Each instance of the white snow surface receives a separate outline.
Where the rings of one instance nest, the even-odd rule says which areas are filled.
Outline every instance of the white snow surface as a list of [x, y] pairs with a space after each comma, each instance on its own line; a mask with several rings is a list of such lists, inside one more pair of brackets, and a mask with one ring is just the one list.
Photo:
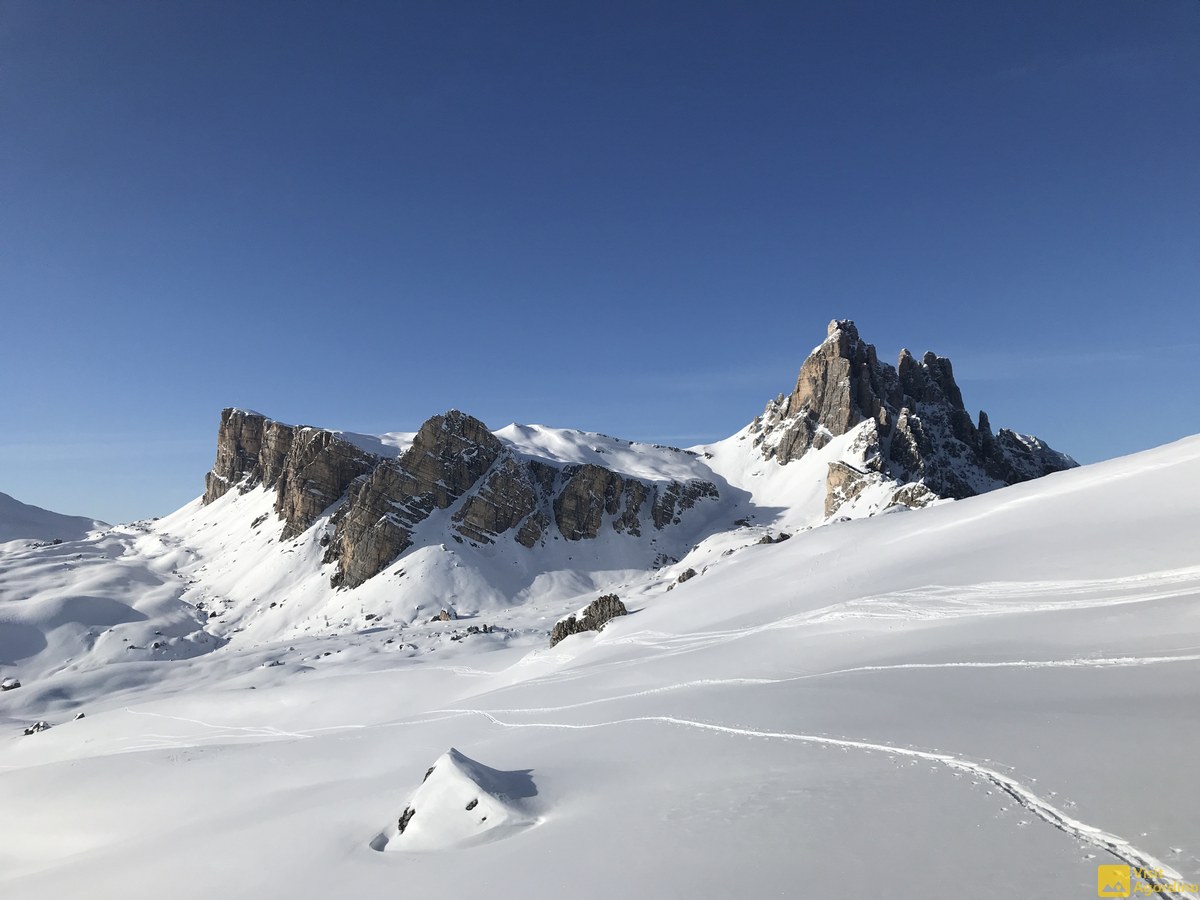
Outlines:
[[90, 532], [108, 527], [106, 523], [85, 517], [65, 515], [24, 503], [5, 493], [0, 493], [0, 544], [16, 540], [74, 540], [82, 538]]
[[[655, 570], [623, 534], [588, 542], [551, 542], [537, 559], [514, 543], [445, 547], [430, 538], [358, 590], [333, 592], [315, 529], [283, 545], [268, 491], [231, 492], [213, 504], [47, 546], [16, 542], [0, 546], [0, 678], [19, 677], [23, 687], [0, 694], [0, 896], [125, 898], [463, 896], [526, 897], [1096, 897], [1097, 864], [1126, 864], [1162, 871], [1161, 882], [1200, 880], [1200, 780], [1193, 775], [1200, 722], [1200, 437], [929, 509], [820, 525], [826, 462], [851, 452], [852, 434], [785, 467], [754, 461], [741, 434], [691, 453], [641, 448], [593, 434], [513, 425], [497, 433], [520, 453], [599, 464], [658, 479], [707, 470], [721, 488], [725, 528], [656, 536], [679, 561]], [[547, 648], [555, 620], [607, 591], [618, 592], [631, 614]], [[761, 546], [760, 535], [794, 529], [791, 541]], [[430, 624], [430, 617], [452, 604], [460, 619]], [[416, 810], [403, 836], [396, 821], [407, 806]], [[42, 719], [54, 727], [26, 737], [22, 729]], [[496, 626], [486, 634], [465, 635], [470, 624]], [[1158, 895], [1196, 896], [1186, 885]], [[675, 585], [685, 567], [700, 574]]]
[[493, 433], [521, 457], [548, 460], [561, 464], [592, 464], [604, 467], [623, 475], [651, 481], [662, 481], [698, 479], [711, 480], [712, 472], [697, 456], [695, 452], [667, 446], [624, 440], [597, 433], [535, 425], [511, 424]]

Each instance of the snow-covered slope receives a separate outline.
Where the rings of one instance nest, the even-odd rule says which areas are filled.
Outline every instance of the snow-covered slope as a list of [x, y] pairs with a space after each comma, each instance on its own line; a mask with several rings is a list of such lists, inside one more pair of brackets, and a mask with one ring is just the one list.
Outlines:
[[[310, 571], [322, 567], [316, 535], [282, 543], [271, 536], [271, 495], [256, 489], [76, 544], [4, 549], [0, 579], [0, 676], [20, 675], [23, 687], [0, 694], [0, 891], [6, 897], [384, 896], [402, 890], [429, 896], [484, 894], [492, 898], [646, 896], [1095, 897], [1100, 863], [1155, 869], [1160, 896], [1195, 896], [1200, 873], [1200, 783], [1191, 775], [1200, 733], [1200, 438], [949, 503], [800, 530], [820, 496], [804, 458], [770, 471], [739, 457], [737, 436], [687, 458], [744, 495], [726, 510], [759, 518], [700, 536], [676, 564], [610, 569], [620, 547], [563, 545], [542, 573], [518, 572], [523, 546], [425, 546], [361, 588], [336, 593]], [[620, 594], [631, 614], [549, 648], [546, 633], [556, 617], [610, 588]], [[470, 798], [523, 825], [495, 841], [474, 830]], [[405, 809], [432, 809], [426, 846], [407, 849], [396, 839]], [[542, 455], [557, 440], [579, 454], [606, 444], [527, 429], [519, 439]], [[459, 620], [429, 623], [452, 591]], [[796, 532], [783, 544], [758, 541], [785, 524]], [[401, 582], [425, 583], [421, 610]], [[41, 719], [53, 727], [25, 737], [21, 728]], [[81, 609], [95, 622], [80, 632]]]
[[24, 539], [49, 541], [58, 540], [78, 540], [90, 532], [107, 527], [105, 523], [84, 517], [65, 515], [20, 502], [8, 494], [0, 493], [0, 543]]

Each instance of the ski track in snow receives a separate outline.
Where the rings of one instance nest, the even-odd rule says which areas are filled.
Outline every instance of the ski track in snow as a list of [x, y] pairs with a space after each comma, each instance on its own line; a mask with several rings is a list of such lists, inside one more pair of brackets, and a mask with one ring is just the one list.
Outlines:
[[958, 772], [968, 773], [985, 780], [1009, 795], [1021, 806], [1058, 830], [1091, 846], [1107, 852], [1128, 865], [1146, 870], [1159, 870], [1166, 876], [1166, 882], [1146, 878], [1156, 889], [1154, 895], [1175, 900], [1200, 900], [1195, 893], [1167, 889], [1169, 883], [1187, 881], [1176, 870], [1123, 838], [1075, 819], [1053, 805], [1010, 776], [976, 763], [947, 754], [916, 750], [884, 744], [786, 732], [762, 731], [666, 716], [642, 716], [588, 724], [506, 722], [483, 710], [461, 710], [465, 714], [477, 714], [502, 728], [532, 728], [586, 730], [641, 723], [664, 724], [737, 737], [757, 737], [868, 751], [877, 751], [936, 763]]
[[212, 735], [169, 735], [149, 733], [137, 735], [138, 742], [122, 748], [118, 753], [133, 753], [169, 749], [185, 749], [193, 746], [226, 744], [241, 737], [252, 742], [275, 739], [284, 740], [304, 740], [313, 738], [325, 733], [386, 727], [424, 725], [461, 717], [464, 712], [458, 711], [416, 719], [407, 719], [394, 722], [323, 726], [298, 732], [286, 731], [269, 725], [257, 726], [236, 726], [205, 722], [195, 719], [134, 710], [127, 707], [123, 710], [130, 714], [171, 720], [200, 726], [212, 730]]
[[[498, 708], [495, 712], [553, 712], [686, 689], [693, 687], [770, 685], [792, 683], [805, 680], [864, 672], [961, 668], [993, 669], [998, 668], [1032, 669], [1045, 668], [1115, 668], [1187, 662], [1200, 662], [1200, 654], [1176, 654], [1159, 656], [1085, 657], [1050, 660], [1020, 660], [987, 662], [975, 661], [956, 661], [936, 663], [909, 663], [861, 666], [778, 678], [761, 677], [753, 678], [702, 679], [657, 687], [627, 694], [601, 698], [555, 707], [529, 708]], [[539, 679], [540, 683], [547, 684], [579, 679], [590, 675], [590, 670], [561, 676]], [[497, 692], [522, 687], [524, 682], [497, 689]], [[628, 660], [608, 665], [619, 666], [629, 665]]]
[[433, 709], [427, 716], [390, 722], [326, 726], [302, 731], [289, 731], [270, 725], [235, 726], [208, 722], [198, 719], [124, 708], [128, 714], [179, 722], [211, 730], [209, 735], [142, 734], [135, 745], [122, 748], [123, 753], [186, 748], [235, 740], [301, 740], [341, 731], [388, 727], [408, 727], [468, 716], [481, 716], [497, 727], [587, 730], [642, 723], [662, 724], [736, 737], [756, 737], [885, 754], [930, 762], [980, 778], [1012, 797], [1016, 803], [1056, 829], [1092, 847], [1102, 850], [1132, 867], [1162, 871], [1167, 882], [1154, 882], [1157, 896], [1182, 900], [1200, 900], [1195, 894], [1169, 889], [1169, 883], [1186, 881], [1183, 876], [1167, 864], [1123, 838], [1069, 816], [1011, 776], [984, 765], [949, 754], [868, 741], [790, 732], [758, 730], [662, 715], [635, 716], [594, 723], [518, 722], [502, 720], [497, 714], [544, 714], [697, 687], [770, 685], [858, 672], [954, 668], [1040, 668], [1117, 667], [1200, 661], [1200, 654], [1182, 654], [1174, 656], [1085, 658], [1032, 661], [910, 663], [885, 666], [865, 666], [780, 678], [703, 679], [560, 706], [500, 709], [492, 711], [468, 708]]

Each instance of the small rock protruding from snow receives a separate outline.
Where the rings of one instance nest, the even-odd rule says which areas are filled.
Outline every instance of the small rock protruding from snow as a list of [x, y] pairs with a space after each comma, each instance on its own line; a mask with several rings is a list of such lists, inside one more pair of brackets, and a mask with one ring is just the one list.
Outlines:
[[410, 807], [406, 807], [399, 818], [397, 828], [398, 834], [403, 834], [408, 824], [415, 814], [415, 810]]
[[29, 726], [24, 729], [23, 733], [27, 736], [44, 731], [48, 730], [52, 727], [47, 721], [39, 721], [34, 724]]
[[0, 681], [0, 691], [7, 691], [19, 688], [22, 686], [20, 681], [15, 677], [9, 677]]
[[422, 782], [410, 797], [398, 819], [371, 842], [372, 849], [383, 851], [425, 851], [461, 847], [510, 836], [515, 831], [536, 823], [537, 819], [526, 808], [528, 799], [536, 795], [536, 788], [528, 770], [503, 771], [484, 766], [452, 748], [428, 769]]

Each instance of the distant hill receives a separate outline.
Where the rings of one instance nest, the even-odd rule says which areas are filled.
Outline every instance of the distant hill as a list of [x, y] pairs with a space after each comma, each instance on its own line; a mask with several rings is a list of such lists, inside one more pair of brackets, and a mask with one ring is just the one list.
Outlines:
[[86, 536], [88, 532], [106, 527], [106, 523], [86, 517], [64, 515], [22, 502], [0, 491], [0, 543], [21, 539], [44, 540], [77, 540]]

